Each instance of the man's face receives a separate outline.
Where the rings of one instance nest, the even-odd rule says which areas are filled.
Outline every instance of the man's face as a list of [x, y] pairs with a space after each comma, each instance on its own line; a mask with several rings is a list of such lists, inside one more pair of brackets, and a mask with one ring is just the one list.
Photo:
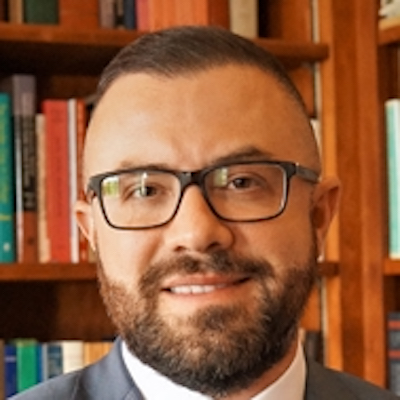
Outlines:
[[[214, 396], [246, 386], [283, 357], [295, 339], [297, 322], [315, 277], [315, 260], [329, 221], [333, 202], [328, 200], [325, 192], [294, 176], [291, 183], [287, 207], [283, 214], [272, 220], [248, 223], [222, 221], [212, 213], [197, 186], [190, 186], [186, 191], [176, 215], [168, 224], [156, 228], [127, 231], [113, 229], [105, 221], [96, 198], [91, 205], [78, 204], [78, 220], [99, 257], [99, 274], [103, 297], [111, 317], [130, 348], [141, 359], [179, 383]], [[122, 168], [155, 166], [172, 170], [193, 171], [215, 164], [220, 160], [289, 160], [312, 168], [318, 165], [315, 154], [306, 147], [310, 140], [309, 126], [299, 107], [272, 77], [252, 67], [225, 66], [181, 77], [165, 78], [143, 74], [130, 74], [117, 79], [103, 97], [90, 124], [85, 157], [85, 177]]]

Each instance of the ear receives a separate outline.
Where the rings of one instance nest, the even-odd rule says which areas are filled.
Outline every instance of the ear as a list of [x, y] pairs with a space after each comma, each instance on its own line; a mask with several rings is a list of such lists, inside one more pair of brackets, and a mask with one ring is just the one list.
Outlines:
[[94, 224], [92, 206], [83, 200], [78, 200], [75, 205], [74, 211], [77, 222], [80, 229], [82, 233], [88, 241], [93, 251], [95, 251], [95, 239]]
[[315, 188], [312, 198], [312, 206], [311, 217], [317, 241], [318, 253], [320, 256], [323, 252], [325, 238], [332, 220], [336, 213], [338, 208], [340, 195], [340, 184], [338, 179], [332, 177], [323, 179]]

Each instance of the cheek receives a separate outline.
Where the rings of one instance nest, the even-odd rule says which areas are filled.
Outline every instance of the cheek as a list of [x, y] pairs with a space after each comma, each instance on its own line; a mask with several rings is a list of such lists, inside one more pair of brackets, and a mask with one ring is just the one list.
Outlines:
[[236, 240], [236, 251], [240, 254], [252, 256], [252, 257], [265, 259], [273, 265], [282, 267], [292, 265], [306, 261], [310, 253], [310, 249], [313, 244], [313, 238], [311, 220], [307, 213], [294, 215], [284, 213], [279, 217], [272, 220], [250, 224], [241, 224], [241, 226], [234, 227]]
[[107, 225], [103, 218], [95, 218], [95, 228], [96, 250], [102, 262], [106, 275], [115, 282], [126, 283], [129, 277], [136, 281], [138, 276], [142, 275], [148, 265], [153, 262], [154, 255], [158, 246], [158, 237], [154, 232], [121, 230], [115, 229]]

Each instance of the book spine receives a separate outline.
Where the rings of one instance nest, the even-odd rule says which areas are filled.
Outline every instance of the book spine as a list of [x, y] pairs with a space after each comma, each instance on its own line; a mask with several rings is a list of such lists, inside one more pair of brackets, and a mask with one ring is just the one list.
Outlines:
[[62, 374], [62, 350], [60, 342], [49, 342], [46, 347], [47, 351], [47, 362], [48, 374], [47, 379], [53, 378]]
[[25, 23], [42, 24], [59, 24], [59, 17], [58, 0], [23, 0], [23, 19]]
[[68, 373], [73, 372], [82, 368], [84, 359], [84, 345], [83, 341], [77, 340], [64, 340], [60, 342], [62, 350], [62, 373], [64, 374]]
[[14, 218], [14, 191], [13, 140], [11, 122], [11, 105], [10, 96], [6, 93], [0, 93], [0, 174], [1, 178], [0, 183], [0, 262], [15, 262], [15, 238], [14, 233], [15, 229]]
[[[77, 147], [76, 162], [77, 167], [76, 172], [77, 198], [83, 200], [85, 199], [85, 190], [83, 178], [83, 151], [87, 125], [88, 114], [85, 102], [83, 99], [77, 99], [77, 126], [76, 143]], [[89, 245], [87, 240], [84, 235], [80, 232], [74, 214], [73, 217], [73, 223], [77, 232], [78, 237], [79, 257], [79, 262], [88, 262], [89, 258], [88, 252], [89, 250]]]
[[136, 11], [135, 0], [124, 0], [123, 7], [123, 15], [124, 27], [127, 29], [136, 29]]
[[390, 99], [385, 103], [386, 127], [387, 159], [388, 191], [388, 204], [389, 248], [388, 250], [390, 258], [400, 258], [400, 172], [400, 99]]
[[258, 5], [257, 0], [229, 0], [230, 28], [233, 33], [250, 38], [254, 38], [258, 36]]
[[17, 393], [17, 363], [16, 346], [13, 344], [6, 344], [4, 350], [5, 356], [4, 360], [5, 378], [5, 386], [6, 398], [13, 396]]
[[68, 102], [65, 100], [60, 100], [48, 99], [43, 102], [43, 110], [46, 120], [45, 134], [46, 146], [46, 200], [47, 234], [49, 238], [50, 252], [50, 261], [55, 262], [70, 262], [70, 223], [69, 178], [68, 125]]
[[[77, 162], [78, 158], [77, 151], [77, 99], [73, 98], [68, 100], [68, 137], [69, 171], [69, 209], [73, 210], [76, 201], [78, 197], [78, 179], [77, 181], [78, 173]], [[79, 230], [72, 211], [70, 214], [70, 257], [72, 263], [79, 263]]]
[[17, 365], [17, 389], [19, 393], [33, 386], [38, 383], [37, 380], [37, 344], [35, 340], [23, 339], [18, 339], [14, 341], [16, 345]]
[[5, 382], [5, 343], [3, 339], [0, 339], [0, 399], [5, 399], [6, 397]]
[[95, 29], [99, 27], [99, 7], [98, 0], [87, 0], [83, 1], [79, 0], [59, 0], [60, 25], [68, 27], [75, 28]]
[[149, 19], [149, 5], [148, 0], [136, 0], [136, 7], [137, 25], [137, 29], [140, 31], [148, 31], [150, 26]]
[[229, 4], [229, 0], [207, 0], [208, 12], [208, 18], [207, 25], [214, 25], [222, 27], [226, 29], [230, 29], [230, 23]]
[[14, 139], [15, 190], [15, 208], [16, 236], [17, 262], [37, 262], [37, 204], [36, 137], [35, 126], [36, 104], [36, 78], [32, 75], [16, 74], [9, 77], [5, 80], [4, 85], [9, 87], [9, 92], [12, 98], [13, 129]]
[[115, 15], [114, 0], [99, 0], [99, 26], [102, 28], [106, 28], [110, 29], [115, 27]]
[[49, 239], [47, 231], [46, 200], [46, 163], [45, 159], [46, 155], [45, 128], [45, 118], [44, 114], [40, 113], [36, 115], [36, 132], [37, 154], [37, 194], [38, 202], [37, 207], [38, 251], [38, 258], [40, 263], [44, 263], [50, 261]]
[[24, 0], [8, 0], [8, 21], [12, 23], [15, 23], [20, 24], [24, 22], [24, 13], [23, 8], [24, 10], [23, 4]]

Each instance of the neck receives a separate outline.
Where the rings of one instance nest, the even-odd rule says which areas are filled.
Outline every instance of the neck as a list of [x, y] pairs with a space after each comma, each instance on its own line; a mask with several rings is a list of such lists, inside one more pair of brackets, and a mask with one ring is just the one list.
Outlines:
[[262, 391], [272, 384], [283, 375], [285, 371], [289, 368], [295, 357], [297, 349], [298, 343], [298, 338], [296, 337], [285, 356], [276, 364], [271, 368], [264, 372], [264, 374], [250, 385], [250, 386], [240, 391], [218, 399], [219, 400], [248, 400], [255, 396]]

